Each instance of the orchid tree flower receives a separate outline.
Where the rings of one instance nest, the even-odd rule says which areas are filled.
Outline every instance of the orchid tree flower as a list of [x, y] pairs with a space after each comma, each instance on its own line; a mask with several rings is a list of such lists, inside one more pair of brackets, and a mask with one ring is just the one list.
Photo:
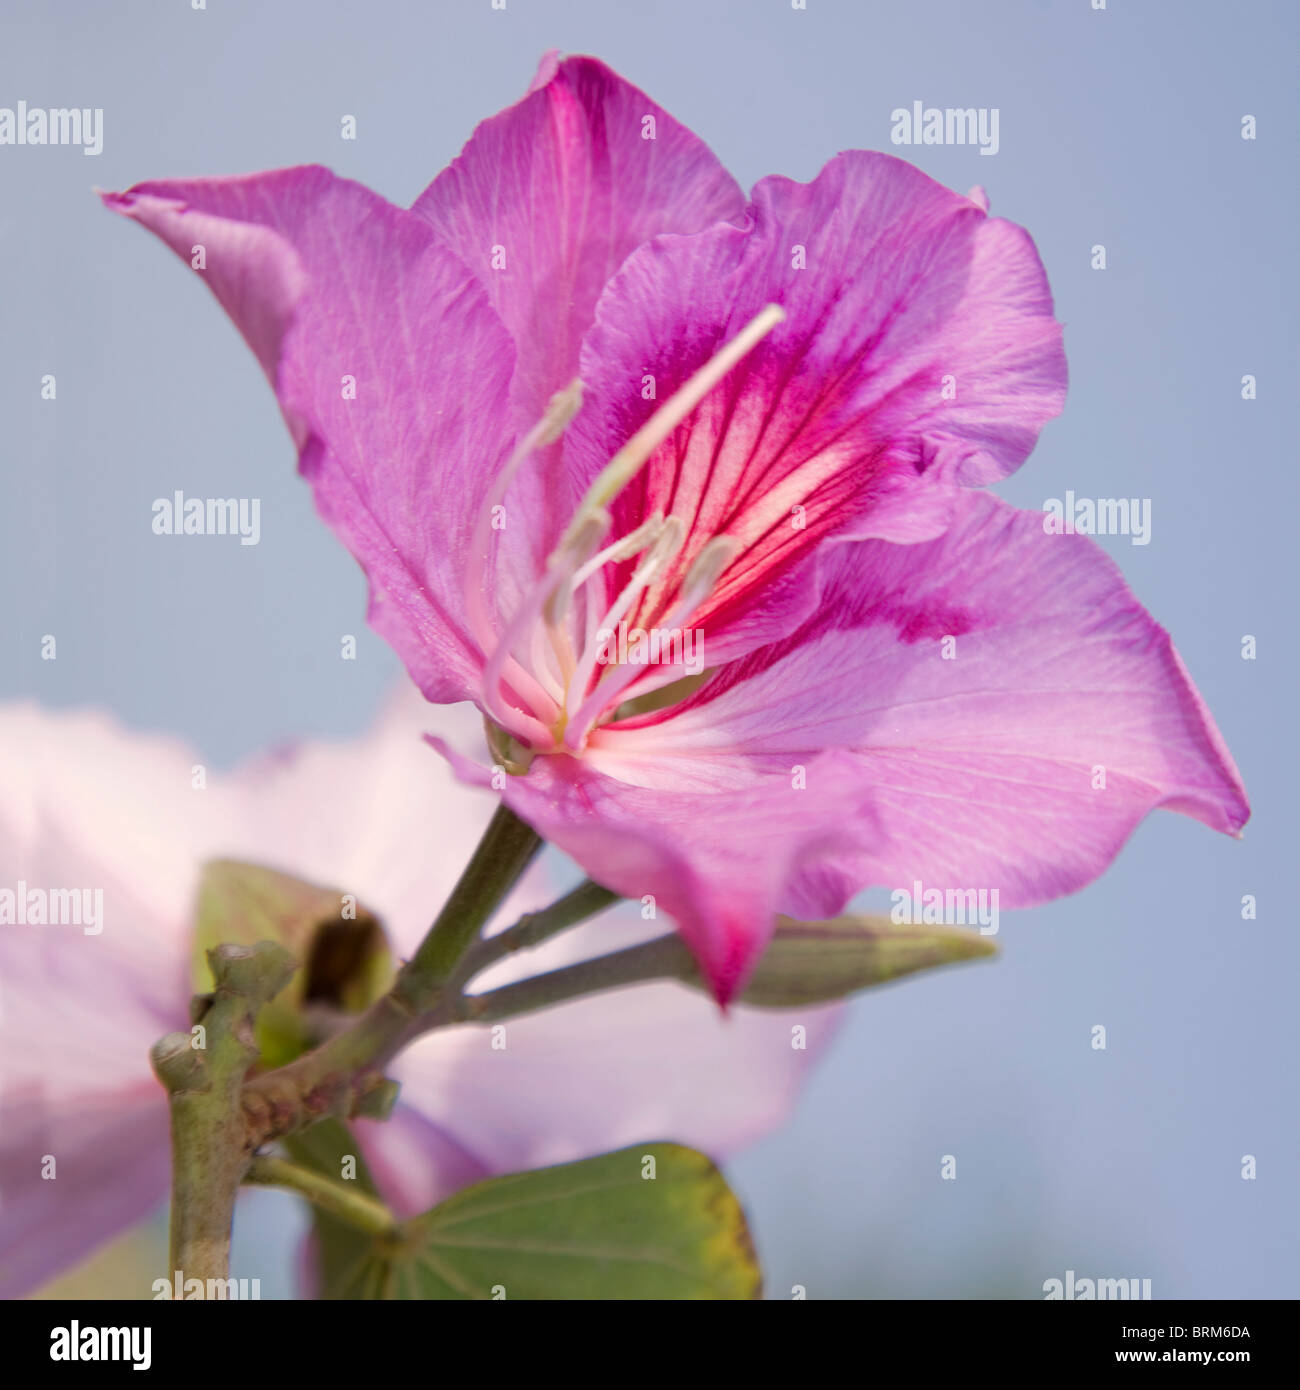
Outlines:
[[[490, 814], [488, 799], [458, 785], [445, 765], [418, 744], [427, 706], [410, 688], [396, 696], [370, 732], [353, 742], [303, 744], [222, 775], [204, 776], [196, 753], [175, 740], [128, 732], [101, 713], [47, 713], [30, 704], [0, 707], [0, 749], [7, 779], [0, 805], [0, 882], [9, 893], [95, 890], [99, 901], [73, 923], [26, 919], [0, 921], [0, 1297], [20, 1297], [154, 1210], [168, 1189], [168, 1098], [149, 1069], [149, 1047], [163, 1032], [185, 1028], [195, 946], [194, 903], [202, 861], [222, 856], [251, 861], [353, 893], [383, 918], [396, 953], [411, 953]], [[834, 1032], [839, 1005], [766, 1012], [739, 1006], [726, 1021], [703, 994], [672, 983], [647, 983], [509, 1021], [508, 1047], [496, 1048], [488, 1031], [466, 1025], [429, 1033], [407, 1049], [389, 1070], [402, 1086], [400, 1102], [387, 1123], [357, 1121], [358, 1137], [383, 1196], [400, 1215], [416, 1213], [486, 1176], [578, 1159], [626, 1144], [671, 1138], [723, 1157], [780, 1123], [808, 1067]], [[645, 935], [640, 915], [626, 908], [521, 955], [550, 969]], [[554, 896], [553, 870], [534, 866], [503, 907], [498, 927]], [[504, 961], [484, 982], [494, 986], [523, 973], [519, 962]]]
[[406, 210], [317, 166], [240, 177], [149, 182], [106, 198], [107, 206], [157, 233], [217, 295], [271, 381], [320, 512], [368, 574], [371, 617], [432, 703], [473, 702], [488, 720], [491, 767], [453, 757], [465, 779], [498, 785], [506, 806], [615, 893], [655, 900], [675, 919], [723, 1003], [736, 995], [759, 959], [778, 912], [824, 918], [868, 884], [998, 888], [1003, 907], [1031, 905], [1080, 888], [1102, 872], [1146, 813], [1163, 805], [1235, 834], [1249, 814], [1239, 774], [1170, 641], [1098, 547], [978, 490], [1016, 470], [1065, 399], [1066, 362], [1045, 273], [1028, 233], [894, 158], [856, 151], [837, 155], [807, 184], [765, 177], [747, 199], [699, 138], [599, 61], [547, 56], [525, 98], [478, 126], [461, 155]]

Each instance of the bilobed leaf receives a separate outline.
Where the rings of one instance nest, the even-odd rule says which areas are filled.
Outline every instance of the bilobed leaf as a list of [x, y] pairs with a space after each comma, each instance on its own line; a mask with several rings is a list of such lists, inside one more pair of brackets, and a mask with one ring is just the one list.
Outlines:
[[[880, 916], [849, 915], [818, 921], [802, 921], [779, 916], [776, 931], [738, 1001], [749, 1006], [783, 1008], [827, 1002], [914, 972], [996, 953], [996, 946], [988, 937], [961, 927], [900, 925]], [[706, 988], [698, 978], [689, 982]]]
[[355, 1298], [422, 1299], [749, 1299], [759, 1296], [761, 1277], [743, 1211], [718, 1169], [701, 1153], [672, 1143], [651, 1143], [573, 1163], [487, 1180], [466, 1188], [431, 1211], [404, 1224], [395, 1240], [375, 1242], [372, 1258], [354, 1268], [337, 1296]]

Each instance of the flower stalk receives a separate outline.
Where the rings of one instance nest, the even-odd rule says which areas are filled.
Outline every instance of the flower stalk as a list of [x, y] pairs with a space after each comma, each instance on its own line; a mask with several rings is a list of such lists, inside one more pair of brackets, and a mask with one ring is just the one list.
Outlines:
[[503, 805], [499, 806], [453, 892], [411, 960], [402, 967], [390, 990], [353, 1023], [314, 1050], [283, 1067], [253, 1079], [243, 1090], [245, 1124], [259, 1144], [285, 1135], [327, 1116], [385, 1118], [396, 1098], [397, 1086], [383, 1077], [383, 1068], [408, 1042], [428, 1029], [451, 985], [458, 963], [543, 845], [539, 836]]
[[447, 983], [466, 950], [541, 849], [542, 839], [502, 802], [443, 909], [413, 957], [401, 971], [392, 991], [416, 1015], [426, 1011]]
[[393, 1214], [382, 1202], [333, 1180], [318, 1172], [286, 1159], [270, 1155], [259, 1155], [252, 1160], [244, 1177], [245, 1184], [280, 1188], [295, 1192], [319, 1209], [341, 1219], [360, 1231], [380, 1237], [396, 1231], [397, 1223]]
[[454, 1001], [449, 1021], [487, 1024], [546, 1008], [591, 994], [657, 980], [693, 981], [699, 977], [698, 967], [685, 943], [675, 934], [671, 934], [477, 994], [465, 995]]
[[479, 940], [466, 952], [454, 975], [455, 983], [463, 984], [506, 957], [522, 950], [531, 950], [560, 933], [591, 918], [620, 900], [619, 895], [587, 879], [545, 909], [524, 914], [511, 926], [490, 937]]

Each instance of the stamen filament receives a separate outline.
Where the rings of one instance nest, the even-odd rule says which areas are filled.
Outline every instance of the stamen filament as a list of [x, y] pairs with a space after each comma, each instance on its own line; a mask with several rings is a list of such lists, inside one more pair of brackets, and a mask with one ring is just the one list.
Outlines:
[[785, 312], [779, 305], [769, 304], [680, 387], [623, 446], [597, 476], [584, 496], [570, 529], [578, 525], [589, 510], [605, 506], [622, 491], [663, 441], [671, 434], [710, 391], [774, 328], [786, 318]]
[[[571, 612], [574, 595], [582, 593], [587, 580], [607, 564], [630, 558], [658, 537], [663, 527], [661, 512], [656, 514], [633, 532], [606, 547], [580, 567], [568, 585], [555, 589], [544, 611], [545, 620], [552, 648], [560, 664], [562, 682], [566, 689], [573, 678], [576, 662], [567, 620]], [[585, 595], [584, 612], [581, 620], [584, 629], [583, 650], [590, 643], [596, 630], [597, 610], [589, 595]]]
[[[514, 709], [505, 701], [501, 686], [507, 663], [513, 660], [513, 649], [536, 625], [557, 586], [565, 582], [603, 537], [610, 524], [609, 513], [601, 512], [588, 517], [585, 525], [571, 541], [561, 546], [548, 560], [546, 574], [529, 594], [506, 628], [487, 662], [483, 677], [484, 700], [494, 718], [512, 733], [538, 748], [543, 748], [552, 741], [551, 728], [526, 712]], [[545, 699], [545, 719], [558, 719], [563, 707], [546, 695], [532, 675], [528, 678]], [[520, 720], [528, 731], [520, 732]]]
[[601, 679], [588, 697], [586, 691], [599, 656], [599, 630], [613, 631], [654, 578], [679, 550], [685, 538], [685, 525], [679, 518], [671, 516], [664, 522], [664, 531], [600, 623], [594, 639], [589, 641], [569, 686], [566, 698], [566, 710], [571, 711], [566, 724], [565, 745], [570, 748], [580, 748], [592, 723], [611, 698], [641, 672], [630, 667]]
[[492, 529], [492, 514], [495, 507], [501, 505], [519, 467], [537, 449], [556, 441], [581, 405], [582, 383], [576, 379], [566, 387], [552, 396], [542, 417], [518, 444], [488, 490], [477, 516], [466, 566], [466, 602], [472, 631], [486, 657], [496, 635], [496, 624], [486, 605], [483, 580]]
[[[541, 419], [520, 441], [492, 483], [478, 512], [466, 564], [465, 583], [466, 608], [471, 630], [488, 662], [502, 649], [497, 638], [497, 616], [488, 606], [484, 584], [487, 554], [490, 547], [494, 508], [501, 504], [520, 466], [535, 450], [556, 441], [581, 405], [582, 383], [577, 378], [551, 398]], [[532, 739], [546, 726], [515, 711], [500, 696], [499, 686], [503, 676], [522, 699], [545, 709], [548, 714], [558, 710], [563, 691], [557, 687], [553, 692], [515, 659], [508, 645], [490, 684], [485, 677], [485, 698], [493, 717], [517, 737]], [[519, 723], [522, 718], [531, 726], [526, 733]]]
[[658, 540], [666, 525], [661, 512], [656, 511], [654, 515], [629, 534], [607, 546], [585, 564], [575, 573], [569, 593], [577, 592], [590, 576], [609, 563], [618, 563], [633, 557]]
[[[702, 549], [688, 572], [679, 601], [662, 621], [661, 627], [670, 632], [685, 624], [712, 592], [721, 576], [740, 550], [740, 543], [733, 537], [724, 535], [712, 538]], [[628, 686], [645, 673], [642, 667], [626, 665], [604, 678], [568, 720], [564, 740], [566, 747], [580, 751], [600, 714]], [[574, 687], [570, 684], [570, 699]]]
[[560, 660], [556, 642], [561, 634], [547, 623], [534, 624], [530, 638], [531, 671], [557, 708], [562, 708], [565, 700], [563, 679], [557, 679], [555, 666]]
[[[467, 565], [467, 597], [471, 626], [486, 656], [482, 696], [489, 715], [504, 729], [536, 750], [581, 750], [596, 719], [624, 688], [646, 673], [632, 665], [600, 677], [588, 695], [602, 647], [600, 632], [614, 630], [685, 544], [687, 526], [679, 517], [654, 515], [625, 536], [597, 551], [613, 520], [607, 506], [714, 387], [786, 317], [779, 305], [769, 304], [687, 380], [616, 453], [591, 484], [540, 578], [497, 639], [497, 621], [485, 597], [483, 579], [494, 507], [499, 505], [526, 456], [558, 437], [577, 409], [582, 395], [579, 381], [554, 396], [543, 419], [524, 437], [493, 483], [478, 517]], [[708, 541], [692, 564], [667, 622], [674, 626], [703, 602], [740, 547], [736, 538], [723, 536]], [[622, 591], [601, 618], [588, 582], [605, 566], [645, 553]], [[575, 664], [569, 626], [574, 596], [582, 594], [584, 643]], [[527, 708], [516, 707], [504, 695], [507, 685]], [[527, 668], [514, 651], [527, 641]]]

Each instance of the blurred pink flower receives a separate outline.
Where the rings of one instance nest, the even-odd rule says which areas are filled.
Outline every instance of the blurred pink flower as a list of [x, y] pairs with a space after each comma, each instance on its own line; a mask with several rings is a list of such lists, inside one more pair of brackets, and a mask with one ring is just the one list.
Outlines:
[[[410, 689], [392, 701], [371, 732], [352, 742], [306, 744], [191, 788], [195, 754], [177, 741], [127, 732], [103, 714], [44, 712], [30, 705], [0, 707], [0, 757], [7, 770], [0, 804], [0, 889], [103, 888], [102, 930], [93, 935], [74, 925], [0, 924], [0, 1298], [29, 1292], [153, 1210], [165, 1197], [169, 1172], [167, 1102], [148, 1065], [148, 1048], [161, 1034], [188, 1026], [194, 895], [203, 859], [239, 857], [352, 893], [383, 917], [396, 953], [410, 954], [466, 861], [492, 810], [490, 800], [462, 787], [418, 738], [428, 708]], [[671, 1138], [722, 1157], [782, 1120], [807, 1066], [833, 1030], [837, 1008], [806, 1009], [792, 1015], [737, 1009], [728, 1023], [704, 996], [676, 984], [652, 984], [510, 1020], [505, 1050], [492, 1049], [489, 1030], [464, 1026], [428, 1035], [392, 1064], [403, 1093], [389, 1123], [358, 1122], [359, 1137], [384, 1193], [403, 1214], [422, 1209], [481, 1176], [572, 1159], [643, 1140]], [[485, 975], [488, 984], [628, 944], [664, 929], [623, 908]], [[554, 898], [557, 888], [544, 865], [531, 870], [494, 925]], [[807, 1026], [808, 1050], [791, 1047], [792, 1020]]]
[[[1236, 769], [1167, 638], [1086, 538], [1045, 536], [1039, 518], [968, 490], [1013, 472], [1065, 400], [1066, 362], [1044, 271], [1028, 234], [899, 160], [862, 151], [837, 155], [808, 185], [767, 177], [748, 200], [701, 141], [597, 60], [547, 58], [525, 99], [487, 121], [408, 212], [318, 166], [234, 178], [151, 182], [105, 199], [198, 268], [270, 376], [320, 510], [369, 574], [372, 624], [393, 644], [429, 701], [474, 701], [516, 744], [499, 743], [506, 803], [602, 883], [631, 898], [652, 892], [677, 922], [725, 1002], [758, 958], [776, 912], [826, 917], [868, 883], [996, 884], [1009, 907], [1076, 889], [1102, 871], [1143, 815], [1164, 804], [1234, 832], [1248, 814]], [[469, 780], [487, 773], [458, 758]]]

